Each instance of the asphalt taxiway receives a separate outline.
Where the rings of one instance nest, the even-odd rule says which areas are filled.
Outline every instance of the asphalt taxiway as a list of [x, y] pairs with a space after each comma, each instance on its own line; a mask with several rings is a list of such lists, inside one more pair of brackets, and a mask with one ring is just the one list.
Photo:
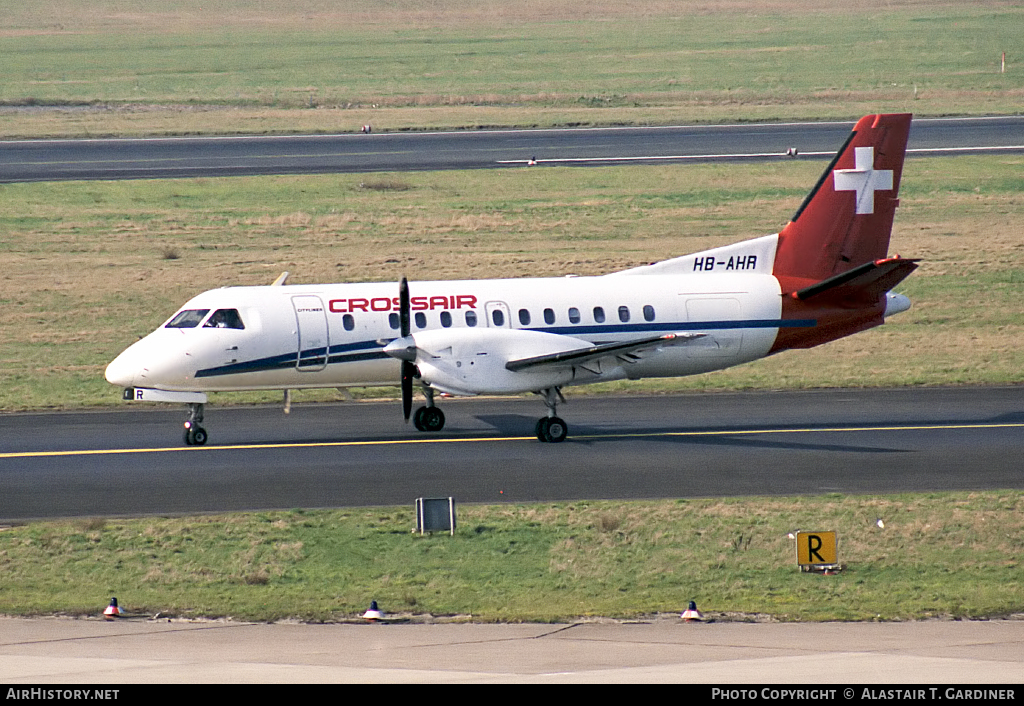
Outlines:
[[295, 405], [287, 417], [279, 407], [208, 407], [205, 424], [211, 436], [207, 447], [185, 447], [180, 439], [184, 410], [128, 405], [115, 411], [0, 415], [0, 521], [76, 516], [118, 516], [346, 506], [411, 505], [417, 497], [453, 497], [460, 503], [540, 502], [579, 499], [621, 499], [1001, 489], [1024, 489], [1024, 387], [963, 387], [723, 393], [627, 397], [571, 397], [558, 411], [571, 428], [568, 440], [559, 444], [539, 443], [532, 428], [545, 409], [539, 399], [443, 400], [449, 423], [439, 434], [423, 434], [402, 422], [399, 402]]

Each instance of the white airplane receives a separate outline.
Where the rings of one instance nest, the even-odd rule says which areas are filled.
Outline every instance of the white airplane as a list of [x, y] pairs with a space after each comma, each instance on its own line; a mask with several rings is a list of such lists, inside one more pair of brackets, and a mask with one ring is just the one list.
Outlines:
[[863, 117], [789, 223], [779, 233], [602, 276], [418, 282], [286, 285], [287, 272], [271, 286], [230, 287], [207, 291], [190, 300], [162, 326], [124, 351], [106, 368], [106, 380], [125, 389], [125, 400], [187, 403], [190, 411], [183, 430], [186, 445], [203, 445], [209, 437], [201, 425], [208, 391], [278, 390], [293, 389], [401, 384], [404, 419], [410, 419], [414, 387], [419, 387], [427, 402], [411, 416], [417, 429], [434, 433], [444, 428], [445, 416], [435, 404], [436, 393], [458, 396], [538, 393], [549, 410], [535, 425], [539, 441], [563, 442], [569, 427], [556, 413], [565, 386], [617, 380], [692, 375], [745, 363], [788, 349], [816, 346], [882, 324], [887, 316], [909, 309], [910, 299], [890, 291], [916, 268], [916, 261], [887, 255], [911, 119], [909, 113]]

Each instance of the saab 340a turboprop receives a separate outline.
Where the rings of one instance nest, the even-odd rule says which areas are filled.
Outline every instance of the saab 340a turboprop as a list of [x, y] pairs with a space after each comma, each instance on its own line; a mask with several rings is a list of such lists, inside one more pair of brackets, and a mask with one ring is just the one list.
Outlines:
[[602, 276], [584, 277], [384, 283], [284, 285], [284, 275], [272, 286], [220, 288], [197, 295], [157, 330], [128, 348], [107, 367], [106, 380], [125, 389], [126, 400], [184, 402], [191, 409], [183, 431], [186, 445], [204, 445], [208, 435], [201, 425], [208, 392], [401, 384], [404, 419], [410, 419], [414, 388], [419, 387], [427, 402], [411, 416], [418, 430], [436, 432], [444, 427], [444, 413], [434, 405], [436, 393], [460, 396], [538, 393], [549, 411], [535, 426], [540, 441], [562, 442], [568, 426], [556, 413], [565, 386], [616, 380], [690, 375], [725, 368], [793, 348], [809, 348], [882, 324], [886, 316], [909, 309], [909, 299], [890, 291], [916, 268], [916, 261], [887, 255], [911, 119], [909, 113], [863, 117], [791, 220], [779, 233]]

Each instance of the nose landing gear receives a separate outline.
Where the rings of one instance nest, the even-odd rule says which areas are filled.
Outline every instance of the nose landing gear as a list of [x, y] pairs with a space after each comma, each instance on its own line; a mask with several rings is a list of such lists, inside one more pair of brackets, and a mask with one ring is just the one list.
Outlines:
[[421, 431], [432, 432], [440, 431], [443, 427], [445, 422], [445, 416], [440, 408], [431, 406], [417, 408], [413, 416], [413, 422], [417, 430]]
[[439, 431], [444, 427], [445, 421], [445, 416], [442, 410], [434, 405], [434, 394], [432, 388], [426, 387], [423, 389], [427, 399], [427, 406], [418, 408], [413, 415], [412, 419], [415, 427], [418, 431], [435, 432]]
[[189, 417], [184, 423], [183, 441], [186, 445], [193, 446], [202, 446], [208, 441], [208, 435], [206, 431], [200, 424], [203, 420], [204, 405], [200, 403], [192, 403], [188, 405], [189, 407]]

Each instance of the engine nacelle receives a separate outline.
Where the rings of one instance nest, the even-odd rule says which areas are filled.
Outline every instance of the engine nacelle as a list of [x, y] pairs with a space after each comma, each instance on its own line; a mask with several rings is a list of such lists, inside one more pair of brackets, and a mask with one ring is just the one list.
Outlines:
[[485, 329], [455, 329], [424, 331], [409, 336], [415, 341], [416, 353], [415, 362], [423, 381], [439, 391], [457, 395], [502, 394], [537, 391], [566, 384], [574, 378], [570, 367], [543, 367], [516, 372], [506, 370], [506, 363], [512, 360], [564, 352], [591, 347], [591, 343], [581, 339], [535, 331], [489, 328]]

